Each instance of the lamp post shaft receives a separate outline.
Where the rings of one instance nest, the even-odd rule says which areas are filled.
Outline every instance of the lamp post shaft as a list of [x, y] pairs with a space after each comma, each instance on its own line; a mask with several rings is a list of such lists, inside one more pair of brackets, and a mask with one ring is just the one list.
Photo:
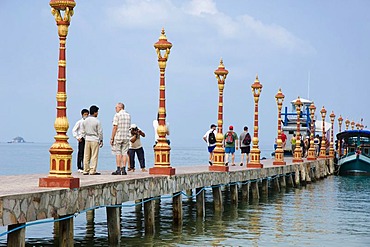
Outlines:
[[170, 151], [171, 149], [167, 141], [166, 136], [168, 132], [166, 124], [166, 106], [165, 102], [166, 98], [165, 89], [165, 71], [168, 58], [172, 45], [167, 39], [163, 28], [158, 41], [154, 45], [158, 58], [158, 63], [160, 71], [159, 99], [158, 122], [158, 129], [157, 127], [158, 138], [157, 142], [154, 148], [154, 167], [149, 169], [149, 174], [168, 175], [175, 175], [175, 169], [170, 166]]
[[277, 147], [275, 151], [275, 160], [273, 161], [273, 165], [285, 165], [286, 163], [284, 160], [284, 151], [282, 145], [282, 137], [281, 132], [282, 134], [281, 125], [281, 113], [282, 105], [284, 98], [284, 94], [283, 96], [282, 92], [280, 88], [279, 90], [275, 97], [276, 99], [278, 111], [278, 120], [277, 124], [278, 130], [277, 143]]
[[[39, 178], [39, 187], [58, 187], [79, 188], [79, 178], [74, 178], [72, 175], [72, 170], [71, 165], [73, 149], [68, 142], [67, 132], [69, 127], [69, 123], [67, 118], [66, 105], [67, 96], [66, 91], [66, 40], [75, 2], [72, 0], [61, 1], [51, 0], [50, 5], [52, 8], [52, 13], [55, 19], [58, 28], [59, 42], [58, 78], [56, 99], [57, 101], [57, 110], [56, 119], [54, 123], [54, 127], [56, 131], [55, 141], [49, 150], [50, 154], [50, 168], [48, 178]], [[64, 12], [64, 16], [60, 15], [63, 10]]]
[[251, 86], [254, 99], [254, 136], [252, 140], [253, 145], [250, 154], [250, 160], [248, 164], [247, 163], [247, 168], [263, 168], [263, 164], [261, 164], [260, 159], [260, 150], [258, 144], [259, 143], [258, 136], [258, 105], [260, 94], [262, 89], [262, 85], [259, 81], [258, 76], [256, 76], [256, 78], [254, 82]]
[[218, 122], [217, 120], [218, 129], [216, 137], [216, 146], [214, 150], [214, 160], [213, 165], [209, 167], [209, 171], [218, 171], [220, 172], [229, 171], [229, 167], [225, 165], [225, 151], [223, 147], [223, 138], [224, 140], [223, 131], [223, 94], [225, 82], [228, 72], [225, 68], [222, 58], [218, 67], [214, 72], [217, 80], [218, 86]]

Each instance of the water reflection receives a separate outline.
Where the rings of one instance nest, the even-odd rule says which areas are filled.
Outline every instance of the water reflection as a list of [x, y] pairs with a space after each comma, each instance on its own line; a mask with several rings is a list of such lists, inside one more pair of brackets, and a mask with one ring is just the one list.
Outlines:
[[[280, 193], [269, 193], [269, 198], [252, 199], [248, 202], [240, 200], [237, 206], [230, 204], [230, 198], [228, 190], [223, 191], [224, 211], [214, 212], [212, 189], [205, 190], [205, 218], [197, 217], [195, 199], [183, 198], [184, 219], [182, 227], [175, 227], [172, 223], [172, 199], [163, 199], [155, 203], [155, 223], [156, 231], [154, 235], [146, 235], [144, 229], [144, 211], [136, 207], [123, 208], [121, 220], [122, 246], [246, 246], [341, 246], [345, 244], [349, 246], [370, 246], [370, 240], [368, 230], [370, 226], [370, 178], [356, 177], [330, 177], [299, 188], [289, 188]], [[75, 246], [108, 246], [106, 216], [105, 209], [99, 209], [77, 217], [75, 223]], [[27, 242], [26, 246], [51, 246], [55, 244], [53, 238], [29, 238], [26, 229]], [[6, 239], [0, 239], [0, 245], [5, 246]]]

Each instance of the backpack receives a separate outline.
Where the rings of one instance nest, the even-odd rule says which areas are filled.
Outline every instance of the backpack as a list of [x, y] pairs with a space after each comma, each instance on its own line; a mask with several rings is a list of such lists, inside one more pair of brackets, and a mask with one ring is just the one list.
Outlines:
[[233, 144], [234, 142], [234, 137], [232, 132], [228, 132], [226, 139], [226, 144]]
[[214, 129], [213, 131], [209, 133], [208, 140], [209, 144], [215, 144], [216, 142], [216, 138], [214, 133]]
[[251, 137], [249, 133], [247, 133], [244, 138], [242, 142], [243, 144], [248, 146], [249, 144], [250, 146], [251, 141]]

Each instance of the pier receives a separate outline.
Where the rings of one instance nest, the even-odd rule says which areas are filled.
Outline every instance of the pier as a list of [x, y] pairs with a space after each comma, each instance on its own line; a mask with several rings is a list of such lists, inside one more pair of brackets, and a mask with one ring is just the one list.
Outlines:
[[0, 187], [0, 225], [8, 227], [7, 241], [9, 246], [25, 246], [25, 223], [51, 218], [56, 220], [54, 228], [60, 246], [73, 246], [73, 215], [83, 212], [89, 213], [94, 208], [106, 207], [108, 234], [108, 240], [112, 245], [119, 244], [121, 234], [119, 221], [121, 217], [120, 204], [131, 201], [142, 202], [136, 206], [137, 211], [144, 209], [145, 234], [151, 234], [155, 233], [155, 200], [165, 195], [173, 195], [173, 223], [181, 226], [183, 213], [182, 204], [182, 196], [195, 194], [197, 217], [204, 217], [205, 211], [204, 188], [212, 187], [214, 210], [222, 212], [223, 206], [222, 187], [229, 188], [225, 193], [230, 193], [231, 203], [237, 204], [238, 200], [258, 200], [260, 196], [269, 194], [269, 189], [273, 188], [273, 193], [279, 193], [283, 187], [297, 187], [323, 178], [334, 173], [332, 159], [321, 159], [299, 163], [293, 163], [291, 158], [285, 158], [287, 164], [282, 166], [273, 165], [273, 160], [260, 160], [264, 168], [249, 168], [237, 166], [231, 166], [228, 172], [212, 172], [207, 165], [176, 168], [176, 175], [152, 175], [147, 173], [135, 172], [125, 176], [112, 176], [109, 171], [102, 172], [101, 176], [85, 176], [79, 173], [73, 174], [80, 179], [80, 187], [75, 189], [38, 187], [39, 174], [31, 175], [1, 176], [1, 181], [8, 186]]

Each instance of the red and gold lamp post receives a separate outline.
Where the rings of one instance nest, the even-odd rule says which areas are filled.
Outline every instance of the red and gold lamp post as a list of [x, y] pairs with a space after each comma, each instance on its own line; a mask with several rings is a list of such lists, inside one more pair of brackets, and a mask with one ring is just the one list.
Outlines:
[[[342, 148], [342, 143], [340, 142], [339, 141], [337, 146], [338, 148], [337, 152], [339, 157], [341, 157], [342, 153], [341, 154]], [[343, 120], [342, 116], [340, 115], [338, 119], [339, 130], [339, 134], [341, 131]]]
[[315, 130], [314, 117], [316, 108], [313, 102], [312, 103], [309, 107], [310, 115], [311, 119], [310, 128], [311, 128], [310, 133], [310, 147], [308, 151], [307, 160], [316, 160], [316, 154], [314, 144], [314, 134]]
[[278, 111], [278, 130], [277, 143], [277, 147], [275, 151], [275, 159], [273, 163], [273, 165], [285, 165], [286, 163], [284, 160], [284, 151], [282, 147], [282, 143], [281, 134], [282, 130], [281, 129], [281, 111], [283, 103], [285, 97], [280, 88], [278, 92], [275, 96], [275, 98], [277, 103]]
[[329, 158], [334, 158], [334, 125], [335, 115], [333, 111], [332, 111], [329, 117], [330, 117], [331, 125], [331, 132], [329, 152]]
[[[66, 40], [70, 23], [74, 8], [76, 4], [74, 0], [66, 0], [62, 1], [58, 0], [51, 0], [50, 3], [52, 13], [55, 18], [56, 23], [58, 27], [59, 43], [58, 79], [57, 93], [56, 97], [57, 101], [57, 114], [54, 126], [56, 131], [55, 142], [49, 150], [50, 154], [50, 169], [48, 178], [39, 178], [39, 187], [59, 187], [76, 188], [80, 187], [79, 178], [74, 178], [72, 175], [72, 170], [71, 165], [73, 149], [69, 144], [67, 133], [69, 126], [69, 124], [66, 113], [66, 101], [67, 97], [66, 90]], [[62, 12], [64, 12], [64, 16], [62, 16]]]
[[339, 127], [339, 132], [341, 132], [342, 125], [343, 119], [341, 115], [340, 115], [338, 119], [337, 118]]
[[169, 41], [168, 43], [164, 28], [162, 31], [158, 41], [154, 45], [154, 47], [158, 56], [158, 61], [160, 72], [159, 102], [159, 106], [158, 117], [159, 115], [157, 132], [159, 137], [156, 145], [154, 148], [154, 167], [149, 169], [149, 174], [171, 175], [175, 175], [175, 168], [170, 167], [170, 147], [167, 142], [166, 135], [167, 131], [166, 122], [165, 92], [165, 71], [168, 58], [172, 45]]
[[351, 129], [354, 130], [355, 126], [355, 122], [353, 120], [351, 123]]
[[322, 117], [322, 138], [320, 151], [319, 158], [326, 158], [326, 143], [325, 126], [325, 119], [327, 111], [325, 110], [324, 106], [323, 106], [320, 112]]
[[300, 99], [299, 95], [295, 103], [297, 115], [297, 122], [296, 141], [296, 146], [294, 151], [294, 155], [293, 162], [303, 162], [302, 155], [302, 149], [300, 145], [301, 143], [300, 124], [300, 118], [302, 103], [300, 100]]
[[346, 132], [349, 128], [350, 122], [351, 121], [347, 118], [345, 122], [346, 130], [345, 128]]
[[247, 168], [263, 168], [263, 164], [260, 161], [260, 150], [258, 144], [259, 143], [258, 136], [258, 105], [260, 94], [262, 89], [262, 85], [259, 81], [258, 78], [258, 74], [253, 84], [251, 86], [255, 104], [254, 117], [254, 136], [252, 140], [253, 144], [250, 154], [250, 161], [247, 165]]
[[228, 74], [228, 70], [226, 70], [222, 60], [221, 58], [220, 64], [216, 70], [214, 72], [215, 75], [218, 83], [219, 94], [218, 111], [218, 129], [216, 137], [216, 146], [214, 150], [214, 162], [212, 166], [209, 166], [209, 171], [229, 171], [229, 167], [225, 165], [224, 159], [225, 153], [223, 146], [223, 138], [224, 140], [223, 131], [223, 93], [225, 82], [225, 80]]

